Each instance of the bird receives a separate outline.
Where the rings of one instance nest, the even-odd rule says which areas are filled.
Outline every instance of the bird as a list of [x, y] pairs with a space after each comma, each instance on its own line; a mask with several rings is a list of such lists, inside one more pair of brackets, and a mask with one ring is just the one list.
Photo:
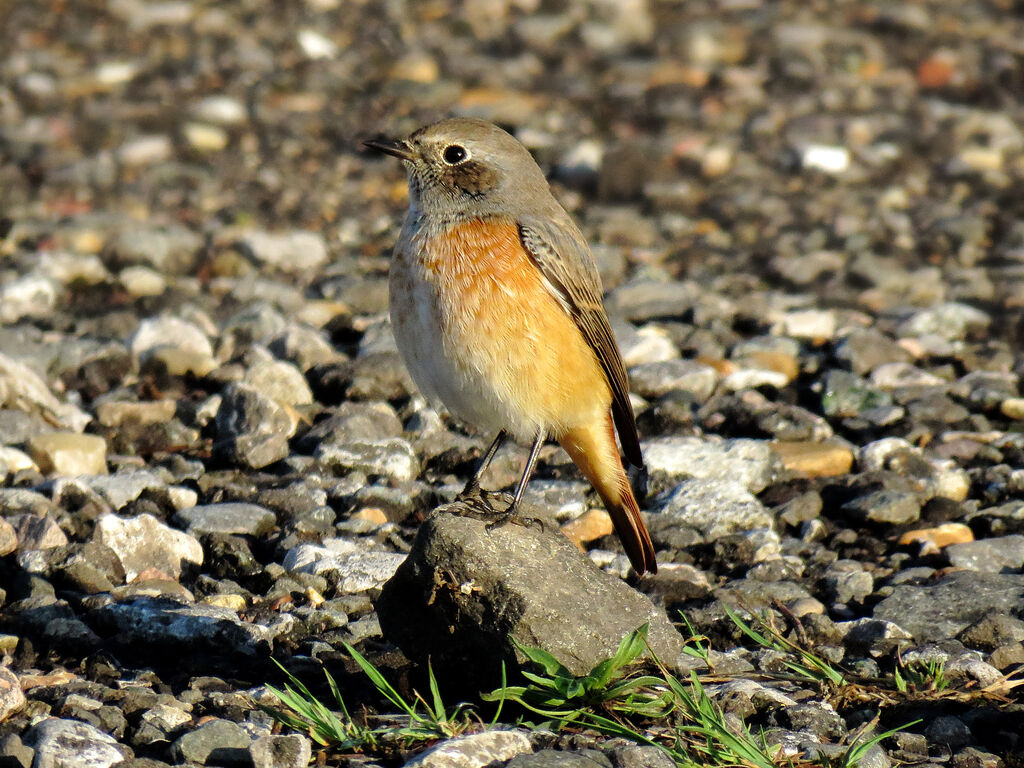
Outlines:
[[[532, 447], [509, 506], [494, 524], [519, 521], [517, 511], [545, 440], [555, 438], [600, 496], [636, 574], [657, 573], [656, 554], [630, 479], [644, 476], [645, 469], [625, 367], [603, 305], [601, 280], [589, 245], [573, 219], [556, 200], [543, 173], [529, 151], [514, 136], [490, 122], [469, 118], [448, 118], [423, 127], [400, 139], [370, 139], [364, 146], [402, 160], [408, 175], [409, 205], [388, 269], [390, 319], [397, 347], [417, 387], [430, 402], [442, 404], [453, 417], [496, 436], [459, 498], [480, 497], [480, 480], [500, 446], [509, 436]], [[626, 470], [616, 443], [616, 432], [630, 471]]]

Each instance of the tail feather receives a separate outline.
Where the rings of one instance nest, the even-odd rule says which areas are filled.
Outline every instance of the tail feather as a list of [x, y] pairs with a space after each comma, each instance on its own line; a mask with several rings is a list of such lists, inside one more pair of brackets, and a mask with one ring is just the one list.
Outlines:
[[610, 414], [605, 424], [590, 425], [572, 429], [559, 437], [560, 443], [597, 491], [611, 517], [616, 532], [635, 571], [642, 576], [646, 572], [657, 573], [657, 566], [653, 544], [640, 512], [639, 506], [623, 466], [615, 443], [613, 422]]

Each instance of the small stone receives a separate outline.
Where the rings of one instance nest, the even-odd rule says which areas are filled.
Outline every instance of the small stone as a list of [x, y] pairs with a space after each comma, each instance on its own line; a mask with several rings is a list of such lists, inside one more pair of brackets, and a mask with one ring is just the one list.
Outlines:
[[34, 768], [108, 768], [125, 760], [126, 756], [122, 748], [118, 746], [116, 740], [92, 725], [81, 721], [47, 718], [36, 724], [28, 732], [24, 740], [35, 748]]
[[142, 514], [134, 518], [122, 518], [115, 515], [103, 515], [97, 522], [96, 534], [97, 540], [109, 547], [116, 553], [124, 568], [126, 581], [132, 581], [148, 568], [156, 568], [175, 579], [180, 576], [184, 565], [199, 566], [203, 561], [203, 550], [199, 542], [193, 537], [169, 527], [149, 514]]
[[39, 471], [38, 467], [28, 454], [15, 448], [7, 446], [0, 446], [0, 479], [6, 474], [13, 474], [25, 470]]
[[227, 593], [220, 594], [208, 595], [201, 600], [200, 604], [223, 608], [227, 609], [239, 614], [246, 610], [248, 606], [248, 602], [243, 595]]
[[245, 372], [242, 382], [284, 406], [307, 405], [313, 403], [313, 395], [305, 378], [295, 366], [289, 363], [272, 359], [269, 354], [265, 354]]
[[939, 715], [925, 728], [925, 735], [931, 743], [944, 745], [950, 748], [960, 747], [971, 743], [973, 736], [967, 725], [958, 717], [950, 715]]
[[953, 544], [960, 544], [974, 541], [974, 535], [970, 527], [961, 523], [945, 523], [932, 528], [910, 530], [902, 534], [898, 541], [899, 546], [907, 546], [914, 543], [931, 546], [933, 552]]
[[151, 352], [147, 358], [161, 366], [172, 376], [181, 376], [192, 375], [198, 377], [203, 377], [215, 370], [218, 366], [216, 359], [210, 355], [190, 350], [170, 347], [162, 347]]
[[5, 556], [17, 550], [18, 546], [18, 538], [17, 533], [14, 528], [8, 520], [4, 518], [0, 518], [0, 557]]
[[655, 399], [673, 390], [684, 390], [692, 393], [698, 402], [704, 402], [712, 395], [720, 377], [717, 371], [712, 367], [688, 360], [674, 359], [660, 362], [648, 363], [636, 366], [629, 370], [629, 378], [632, 389], [644, 398]]
[[562, 532], [571, 541], [582, 549], [584, 544], [613, 533], [614, 529], [610, 515], [604, 510], [591, 509], [574, 520], [561, 527]]
[[308, 573], [316, 575], [330, 574], [331, 582], [337, 581], [337, 592], [344, 594], [353, 594], [379, 589], [388, 581], [406, 558], [404, 554], [376, 551], [358, 551], [340, 554], [325, 548], [308, 545], [302, 545], [289, 552], [284, 561], [285, 568], [290, 572]]
[[24, 318], [40, 318], [52, 313], [56, 305], [58, 287], [51, 279], [34, 274], [30, 274], [24, 277], [12, 280], [0, 286], [0, 324], [13, 324]]
[[107, 473], [106, 455], [106, 442], [102, 437], [68, 432], [53, 432], [34, 436], [29, 440], [28, 447], [30, 455], [43, 473], [69, 476], [78, 475], [94, 475]]
[[226, 502], [214, 504], [196, 506], [180, 510], [175, 514], [174, 521], [178, 524], [184, 526], [190, 534], [201, 536], [207, 534], [235, 534], [255, 536], [259, 537], [270, 533], [276, 525], [276, 515], [270, 510], [254, 504], [238, 502]]
[[378, 526], [386, 524], [389, 520], [385, 512], [379, 508], [371, 507], [360, 509], [360, 510], [352, 515], [350, 519], [364, 521], [374, 526]]
[[17, 712], [25, 705], [26, 701], [19, 679], [7, 666], [0, 666], [0, 723]]
[[28, 366], [0, 352], [0, 407], [42, 415], [49, 423], [77, 432], [81, 432], [91, 420], [90, 416], [73, 405], [62, 403], [54, 396], [46, 382]]
[[346, 445], [322, 444], [316, 448], [315, 455], [321, 465], [332, 470], [340, 469], [349, 472], [361, 472], [369, 476], [385, 477], [396, 482], [406, 482], [416, 479], [420, 470], [418, 458], [408, 441], [401, 438], [386, 438], [384, 439], [354, 441]]
[[802, 149], [801, 164], [804, 169], [821, 171], [828, 174], [837, 175], [844, 173], [849, 168], [851, 160], [850, 150], [845, 147], [831, 145], [811, 144]]
[[195, 122], [186, 122], [182, 128], [183, 134], [190, 147], [200, 152], [219, 152], [227, 146], [229, 139], [228, 133], [221, 127]]
[[251, 764], [250, 749], [252, 738], [237, 724], [228, 720], [214, 719], [208, 721], [196, 729], [179, 737], [170, 747], [170, 754], [175, 761], [192, 763], [205, 764], [209, 761], [214, 765], [230, 766]]
[[198, 357], [210, 359], [213, 355], [213, 349], [205, 333], [193, 324], [171, 315], [155, 318], [149, 318], [142, 321], [131, 338], [130, 347], [133, 354], [142, 359], [152, 356], [157, 350], [169, 348], [192, 353]]
[[1024, 398], [1016, 397], [1012, 397], [1004, 399], [1000, 405], [1000, 410], [1005, 417], [1015, 420], [1024, 420]]
[[140, 426], [165, 423], [174, 417], [176, 410], [176, 401], [168, 399], [149, 402], [127, 402], [107, 401], [100, 404], [97, 408], [97, 418], [100, 423], [109, 427], [117, 427], [126, 424], [135, 424]]
[[837, 323], [835, 313], [830, 310], [801, 310], [786, 313], [781, 320], [779, 331], [782, 335], [797, 339], [823, 340], [832, 339], [836, 335]]
[[479, 733], [462, 736], [442, 742], [405, 763], [404, 768], [486, 768], [493, 765], [503, 764], [518, 755], [531, 753], [533, 749], [530, 738], [523, 732], [518, 730], [512, 731], [490, 730]]
[[957, 302], [948, 302], [925, 309], [919, 310], [900, 326], [899, 333], [905, 336], [922, 336], [933, 334], [947, 340], [953, 341], [965, 339], [969, 334], [984, 332], [991, 325], [991, 318], [988, 314], [969, 305]]
[[23, 514], [10, 518], [9, 521], [15, 530], [19, 550], [23, 552], [48, 549], [68, 545], [68, 540], [66, 535], [56, 522], [49, 515]]
[[242, 244], [257, 262], [283, 271], [300, 273], [314, 271], [318, 269], [326, 263], [329, 257], [327, 245], [322, 235], [315, 232], [297, 230], [290, 232], [278, 234], [261, 231], [250, 232], [242, 238]]
[[253, 768], [306, 768], [310, 763], [312, 756], [312, 747], [309, 739], [304, 736], [296, 734], [286, 735], [272, 735], [268, 734], [259, 737], [253, 741], [249, 748]]
[[920, 518], [921, 503], [916, 494], [892, 490], [881, 490], [851, 500], [842, 506], [843, 511], [851, 515], [857, 519], [889, 524], [903, 524], [915, 522]]
[[945, 550], [951, 565], [971, 571], [990, 573], [998, 573], [1006, 571], [1017, 571], [1024, 567], [1024, 535], [1010, 535], [963, 543], [953, 544]]
[[229, 459], [237, 464], [254, 469], [260, 469], [288, 456], [290, 451], [287, 440], [295, 433], [297, 422], [291, 411], [261, 392], [246, 384], [232, 383], [225, 388], [222, 401], [216, 415], [216, 423], [218, 442], [215, 447]]
[[693, 479], [681, 482], [666, 496], [662, 499], [649, 516], [649, 523], [655, 538], [662, 528], [684, 526], [695, 529], [710, 541], [733, 533], [773, 527], [772, 516], [759, 500], [740, 483], [733, 480]]
[[146, 297], [159, 296], [165, 293], [167, 289], [167, 279], [159, 272], [146, 266], [130, 266], [125, 268], [118, 273], [118, 279], [124, 289], [131, 295], [137, 297]]
[[774, 457], [768, 442], [748, 439], [733, 439], [716, 442], [689, 437], [664, 437], [642, 443], [642, 450], [652, 481], [661, 475], [664, 487], [670, 487], [683, 478], [732, 480], [738, 482], [754, 493], [760, 492], [770, 484], [778, 466], [778, 459]]
[[782, 458], [783, 467], [788, 471], [797, 473], [807, 477], [830, 477], [848, 474], [851, 470], [854, 458], [854, 452], [846, 445], [797, 442], [787, 442], [775, 441], [771, 446], [773, 451]]

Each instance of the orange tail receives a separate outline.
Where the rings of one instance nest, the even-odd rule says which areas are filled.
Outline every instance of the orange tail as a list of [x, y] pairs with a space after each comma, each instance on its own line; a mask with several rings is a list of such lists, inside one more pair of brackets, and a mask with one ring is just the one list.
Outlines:
[[615, 530], [635, 571], [640, 575], [657, 572], [654, 548], [648, 531], [640, 513], [639, 507], [624, 469], [615, 442], [612, 420], [610, 414], [606, 422], [574, 428], [558, 437], [559, 442], [597, 491], [612, 519]]

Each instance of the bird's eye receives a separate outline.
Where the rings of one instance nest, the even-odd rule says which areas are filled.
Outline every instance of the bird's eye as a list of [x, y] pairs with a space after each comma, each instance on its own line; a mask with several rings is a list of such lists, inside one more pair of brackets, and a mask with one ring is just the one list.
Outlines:
[[453, 144], [445, 148], [442, 155], [445, 162], [449, 165], [457, 165], [468, 159], [469, 155], [468, 151], [462, 146]]

